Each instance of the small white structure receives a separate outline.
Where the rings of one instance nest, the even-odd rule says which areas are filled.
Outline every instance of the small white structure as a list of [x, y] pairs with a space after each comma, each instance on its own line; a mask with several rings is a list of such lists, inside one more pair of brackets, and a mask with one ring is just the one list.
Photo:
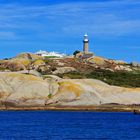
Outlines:
[[35, 54], [39, 56], [46, 57], [58, 57], [62, 58], [63, 57], [67, 55], [65, 54], [61, 54], [57, 52], [52, 51], [54, 52], [50, 52], [39, 50], [41, 51], [36, 52]]
[[45, 57], [48, 53], [48, 52], [40, 50], [41, 51], [36, 52], [35, 54], [39, 56]]

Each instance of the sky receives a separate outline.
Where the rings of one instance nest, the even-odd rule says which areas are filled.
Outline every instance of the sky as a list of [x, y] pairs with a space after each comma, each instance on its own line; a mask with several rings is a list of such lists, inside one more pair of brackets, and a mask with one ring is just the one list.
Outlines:
[[89, 48], [95, 55], [111, 59], [116, 59], [123, 60], [129, 62], [135, 61], [140, 62], [140, 0], [0, 0], [0, 58], [12, 57], [22, 52], [35, 52], [39, 50], [54, 51], [62, 53], [72, 54], [76, 50], [82, 50], [83, 44], [83, 36], [86, 32], [89, 37]]

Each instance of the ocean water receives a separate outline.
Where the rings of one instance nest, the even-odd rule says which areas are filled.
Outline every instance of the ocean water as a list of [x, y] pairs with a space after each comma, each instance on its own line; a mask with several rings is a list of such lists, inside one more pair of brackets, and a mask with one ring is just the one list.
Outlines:
[[113, 113], [105, 112], [107, 113], [87, 112], [65, 112], [59, 111], [61, 112], [55, 111], [0, 111], [0, 140], [140, 140], [140, 115], [134, 115], [131, 113]]

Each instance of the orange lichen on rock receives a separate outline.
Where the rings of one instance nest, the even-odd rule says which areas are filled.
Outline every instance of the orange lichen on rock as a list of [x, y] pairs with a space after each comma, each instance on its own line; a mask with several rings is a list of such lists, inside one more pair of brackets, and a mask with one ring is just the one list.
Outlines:
[[30, 63], [30, 61], [26, 59], [22, 59], [17, 61], [21, 62], [26, 68]]
[[43, 60], [39, 59], [37, 60], [32, 64], [35, 65], [44, 65], [45, 63]]
[[62, 81], [64, 82], [59, 82], [60, 87], [59, 90], [60, 94], [62, 92], [66, 92], [64, 91], [74, 93], [77, 97], [80, 96], [83, 90], [81, 86], [78, 84], [67, 81]]
[[35, 54], [29, 53], [22, 53], [18, 55], [14, 58], [19, 59], [31, 59], [34, 60], [42, 58], [41, 57]]
[[105, 63], [105, 59], [104, 59], [101, 57], [93, 56], [95, 57], [93, 57], [87, 60], [90, 62], [93, 63], [100, 65], [103, 65]]
[[17, 78], [20, 80], [24, 80], [25, 82], [25, 80], [30, 81], [44, 81], [40, 78], [32, 75], [20, 74], [14, 73], [10, 73], [6, 75], [9, 76]]
[[125, 91], [136, 92], [140, 92], [140, 88], [124, 88]]

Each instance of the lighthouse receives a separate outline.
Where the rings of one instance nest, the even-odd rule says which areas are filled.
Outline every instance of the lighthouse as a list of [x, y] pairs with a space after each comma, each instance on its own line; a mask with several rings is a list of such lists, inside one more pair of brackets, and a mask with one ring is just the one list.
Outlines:
[[88, 45], [89, 41], [88, 36], [87, 34], [84, 35], [83, 44], [83, 52], [86, 54], [88, 54]]
[[79, 60], [83, 59], [82, 60], [90, 58], [94, 55], [93, 54], [92, 52], [89, 52], [88, 48], [89, 46], [88, 45], [89, 41], [88, 36], [87, 34], [84, 35], [83, 44], [83, 52], [80, 52], [75, 55], [75, 57], [81, 59]]

